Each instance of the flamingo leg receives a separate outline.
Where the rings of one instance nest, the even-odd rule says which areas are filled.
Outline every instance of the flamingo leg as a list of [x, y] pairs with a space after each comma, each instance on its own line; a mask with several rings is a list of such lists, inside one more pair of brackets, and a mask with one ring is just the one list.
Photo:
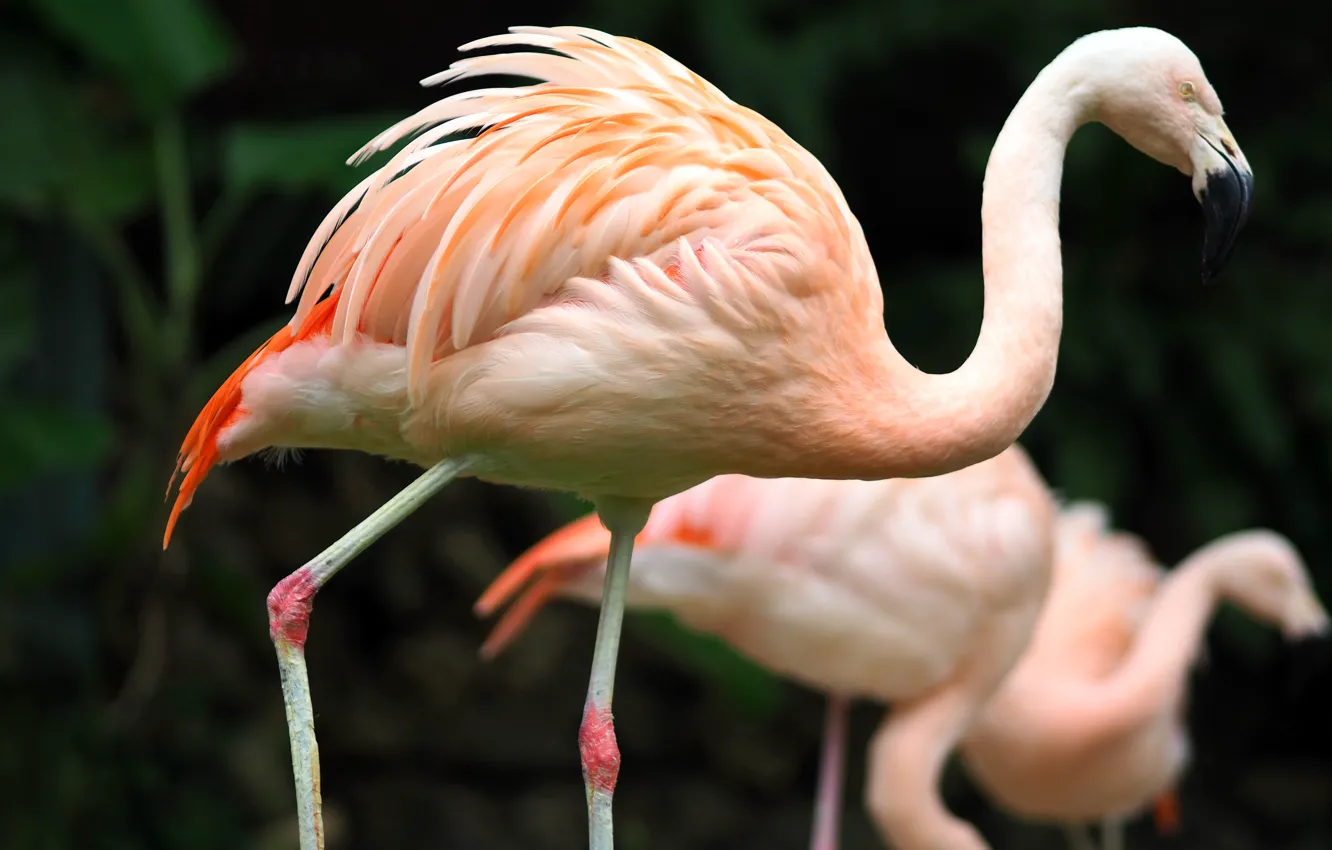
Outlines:
[[1124, 850], [1124, 821], [1120, 818], [1106, 818], [1102, 827], [1102, 850]]
[[1088, 828], [1085, 824], [1078, 824], [1076, 825], [1068, 826], [1065, 831], [1071, 850], [1097, 850], [1095, 841], [1094, 841]]
[[827, 701], [824, 730], [811, 841], [811, 850], [836, 850], [839, 842], [839, 827], [842, 802], [842, 788], [845, 771], [845, 754], [850, 700], [842, 695], [830, 695]]
[[297, 800], [300, 850], [322, 850], [324, 845], [319, 760], [304, 648], [314, 596], [327, 581], [373, 542], [412, 513], [436, 493], [468, 468], [469, 459], [444, 460], [435, 465], [316, 557], [278, 583], [268, 596], [270, 632], [277, 654], [288, 724]]
[[634, 539], [646, 524], [653, 503], [639, 500], [603, 499], [596, 504], [598, 512], [611, 535], [611, 542], [587, 696], [579, 732], [579, 746], [588, 805], [590, 850], [613, 850], [612, 797], [619, 773], [620, 760], [611, 711], [616, 667]]

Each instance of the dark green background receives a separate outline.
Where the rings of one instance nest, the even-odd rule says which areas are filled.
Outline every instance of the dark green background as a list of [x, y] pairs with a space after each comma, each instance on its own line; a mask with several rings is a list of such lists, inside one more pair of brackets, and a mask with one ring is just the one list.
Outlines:
[[[782, 125], [828, 165], [863, 223], [884, 283], [888, 330], [904, 354], [929, 371], [949, 371], [971, 350], [981, 314], [978, 197], [987, 148], [1028, 80], [1077, 34], [1143, 23], [1169, 28], [1199, 53], [1257, 176], [1256, 209], [1227, 275], [1207, 290], [1197, 284], [1202, 220], [1185, 178], [1142, 157], [1098, 126], [1080, 132], [1068, 153], [1063, 209], [1067, 318], [1056, 387], [1023, 441], [1053, 485], [1070, 497], [1102, 499], [1169, 564], [1219, 533], [1264, 524], [1292, 537], [1324, 589], [1332, 586], [1332, 294], [1327, 243], [1332, 236], [1332, 12], [1317, 4], [1153, 3], [1104, 0], [587, 0], [583, 3], [263, 0], [33, 0], [0, 4], [0, 750], [0, 848], [276, 850], [295, 846], [293, 795], [280, 693], [262, 605], [268, 588], [411, 478], [414, 470], [358, 455], [314, 452], [279, 471], [255, 460], [214, 472], [163, 556], [161, 496], [184, 430], [214, 387], [289, 314], [281, 302], [294, 263], [329, 203], [359, 178], [341, 162], [375, 131], [440, 96], [415, 84], [453, 61], [457, 44], [521, 23], [581, 23], [649, 40]], [[596, 616], [588, 609], [554, 606], [499, 663], [481, 665], [471, 602], [508, 559], [582, 508], [570, 498], [460, 483], [383, 540], [320, 595], [308, 650], [323, 753], [330, 848], [580, 848], [586, 837], [575, 738]], [[821, 710], [819, 696], [776, 681], [659, 617], [630, 617], [616, 706], [625, 763], [616, 805], [623, 849], [805, 847]], [[1183, 787], [1183, 834], [1159, 839], [1144, 820], [1130, 832], [1133, 848], [1332, 849], [1332, 665], [1318, 647], [1284, 653], [1277, 636], [1227, 609], [1217, 619], [1190, 713], [1199, 755]], [[1058, 831], [1018, 825], [990, 810], [955, 769], [945, 783], [950, 803], [1002, 849], [1061, 847]], [[861, 705], [854, 716], [845, 847], [879, 847], [860, 805], [861, 751], [881, 711]]]

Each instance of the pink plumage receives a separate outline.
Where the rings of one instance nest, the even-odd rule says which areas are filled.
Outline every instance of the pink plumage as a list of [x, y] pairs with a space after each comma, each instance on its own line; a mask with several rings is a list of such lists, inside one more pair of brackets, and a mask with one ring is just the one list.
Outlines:
[[1273, 624], [1292, 640], [1327, 632], [1328, 616], [1312, 588], [1302, 560], [1287, 539], [1265, 529], [1231, 533], [1203, 547], [1169, 572], [1162, 569], [1139, 538], [1109, 529], [1107, 512], [1097, 504], [1080, 503], [1063, 510], [1058, 521], [1056, 557], [1051, 590], [1029, 648], [962, 742], [964, 761], [984, 791], [1007, 809], [1027, 818], [1076, 824], [1104, 820], [1110, 829], [1156, 803], [1163, 827], [1177, 817], [1168, 799], [1187, 766], [1191, 750], [1184, 718], [1191, 666], [1200, 653], [1208, 621], [1220, 602], [1229, 600], [1261, 622]]
[[[861, 231], [827, 170], [777, 127], [647, 44], [575, 28], [515, 28], [513, 34], [474, 42], [463, 49], [531, 44], [566, 54], [509, 53], [462, 60], [432, 83], [492, 74], [520, 74], [545, 80], [537, 85], [461, 92], [428, 107], [373, 139], [354, 159], [423, 131], [333, 208], [313, 236], [293, 278], [288, 300], [300, 297], [292, 323], [243, 365], [201, 414], [182, 451], [185, 482], [171, 524], [213, 462], [234, 459], [271, 445], [358, 448], [423, 463], [464, 450], [484, 456], [481, 477], [596, 494], [659, 497], [734, 467], [808, 466], [795, 451], [800, 425], [788, 417], [763, 416], [764, 408], [798, 407], [816, 389], [832, 402], [864, 366], [857, 341], [883, 336], [881, 290]], [[451, 140], [456, 133], [483, 128], [476, 138]]]

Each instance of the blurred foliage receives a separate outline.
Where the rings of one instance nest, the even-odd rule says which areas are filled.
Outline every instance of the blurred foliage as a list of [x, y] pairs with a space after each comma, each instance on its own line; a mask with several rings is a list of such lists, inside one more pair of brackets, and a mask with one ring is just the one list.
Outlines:
[[[1094, 126], [1076, 137], [1064, 169], [1066, 327], [1056, 391], [1023, 441], [1063, 495], [1105, 501], [1169, 563], [1223, 532], [1263, 524], [1291, 536], [1329, 587], [1332, 393], [1329, 271], [1332, 77], [1323, 37], [1332, 12], [1230, 3], [1163, 9], [1123, 0], [962, 0], [954, 2], [695, 0], [428, 8], [398, 0], [365, 5], [186, 0], [25, 0], [0, 11], [0, 492], [0, 730], [0, 846], [7, 848], [282, 848], [295, 846], [285, 733], [262, 605], [268, 586], [403, 483], [411, 472], [368, 459], [320, 453], [281, 475], [257, 463], [214, 473], [170, 552], [160, 553], [161, 491], [189, 420], [235, 365], [286, 320], [279, 300], [307, 238], [332, 201], [359, 178], [344, 162], [372, 134], [439, 95], [413, 84], [453, 60], [453, 46], [531, 20], [580, 22], [651, 41], [778, 122], [828, 164], [863, 223], [885, 283], [888, 328], [900, 350], [927, 371], [951, 370], [974, 344], [980, 309], [979, 182], [994, 135], [1031, 75], [1081, 32], [1144, 23], [1175, 31], [1201, 55], [1258, 177], [1257, 210], [1226, 277], [1206, 291], [1195, 286], [1201, 223], [1185, 183]], [[379, 544], [322, 595], [309, 652], [324, 751], [331, 848], [421, 843], [466, 847], [577, 847], [582, 839], [581, 792], [571, 762], [593, 614], [555, 605], [499, 663], [480, 666], [470, 602], [506, 560], [586, 507], [569, 498], [463, 484]], [[779, 682], [715, 641], [646, 613], [630, 618], [616, 708], [627, 771], [616, 805], [625, 847], [803, 846], [821, 708], [815, 696]], [[1185, 834], [1173, 846], [1332, 848], [1332, 737], [1323, 721], [1332, 700], [1326, 669], [1292, 693], [1279, 639], [1225, 611], [1191, 709], [1200, 756], [1185, 791]], [[1003, 848], [1057, 846], [1058, 835], [1000, 819], [954, 776], [949, 800]], [[859, 761], [850, 777], [846, 848], [878, 846], [858, 805]], [[879, 711], [858, 711], [854, 739], [863, 742]]]

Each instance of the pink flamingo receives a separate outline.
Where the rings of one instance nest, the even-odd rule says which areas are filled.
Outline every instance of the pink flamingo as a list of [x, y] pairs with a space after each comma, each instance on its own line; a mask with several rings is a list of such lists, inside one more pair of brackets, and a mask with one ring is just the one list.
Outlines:
[[781, 130], [658, 50], [637, 41], [577, 27], [521, 27], [465, 46], [520, 48], [461, 60], [427, 84], [502, 73], [537, 79], [536, 84], [460, 92], [430, 105], [369, 141], [353, 162], [418, 134], [330, 210], [295, 270], [288, 296], [300, 300], [290, 324], [253, 353], [216, 392], [184, 439], [177, 471], [185, 472], [163, 541], [211, 467], [273, 446], [364, 450], [430, 467], [416, 482], [275, 587], [267, 600], [291, 734], [302, 850], [322, 847], [318, 758], [303, 650], [313, 597], [331, 575], [460, 474], [505, 483], [573, 491], [590, 498], [614, 537], [580, 738], [593, 850], [611, 848], [611, 801], [620, 763], [611, 718], [611, 694], [632, 542], [656, 501], [723, 473], [835, 479], [875, 479], [943, 474], [992, 457], [1014, 442], [1042, 405], [1053, 382], [1063, 317], [1058, 207], [1064, 148], [1081, 123], [1101, 120], [1142, 151], [1188, 175], [1205, 214], [1203, 279], [1221, 269], [1249, 212], [1253, 175], [1222, 117], [1221, 105], [1194, 54], [1175, 37], [1146, 27], [1097, 33], [1074, 42], [1036, 78], [1001, 130], [988, 164], [982, 201], [986, 310], [976, 349], [949, 375], [922, 374], [897, 353], [883, 330], [881, 285], [860, 227], [828, 172]]
[[[1199, 549], [1172, 571], [1163, 572], [1137, 537], [1109, 531], [1103, 507], [1080, 503], [1063, 511], [1057, 524], [1056, 558], [1051, 591], [1025, 654], [962, 740], [962, 759], [979, 786], [1002, 807], [1020, 817], [1069, 824], [1074, 847], [1093, 847], [1085, 823], [1102, 821], [1105, 850], [1123, 850], [1123, 822], [1175, 787], [1187, 764], [1190, 750], [1184, 718], [1190, 668], [1200, 651], [1209, 616], [1222, 601], [1231, 601], [1260, 621], [1277, 625], [1290, 641], [1327, 633], [1329, 617], [1312, 589], [1300, 557], [1285, 537], [1260, 529], [1227, 535]], [[883, 793], [891, 793], [891, 782], [884, 782]]]
[[[717, 635], [769, 669], [830, 693], [816, 805], [813, 850], [835, 848], [849, 697], [895, 703], [870, 745], [865, 798], [885, 837], [902, 850], [985, 847], [978, 836], [946, 814], [935, 790], [943, 758], [961, 735], [961, 754], [983, 791], [1017, 816], [1067, 824], [1073, 848], [1094, 848], [1084, 823], [1103, 821], [1105, 850], [1123, 850], [1122, 819], [1156, 802], [1159, 825], [1171, 827], [1175, 787], [1189, 754], [1182, 714], [1188, 669], [1211, 611], [1224, 597], [1262, 620], [1277, 623], [1291, 640], [1327, 632], [1328, 619], [1288, 541], [1266, 530], [1231, 534], [1205, 547], [1164, 577], [1136, 537], [1107, 531], [1103, 509], [1082, 502], [1054, 517], [1053, 584], [1046, 596], [1050, 567], [1033, 558], [1050, 520], [1049, 496], [1036, 495], [1043, 485], [1016, 446], [994, 460], [937, 479], [885, 482], [762, 481], [735, 476], [719, 478], [658, 504], [638, 541], [628, 597], [631, 607], [666, 609], [691, 627]], [[557, 596], [594, 602], [610, 544], [605, 530], [590, 516], [549, 535], [513, 564], [476, 603], [487, 616], [527, 585], [482, 648], [490, 658], [511, 642], [546, 602]], [[989, 519], [1024, 505], [1041, 523], [1004, 525], [1007, 558], [983, 541]], [[977, 609], [1003, 585], [1015, 607]], [[919, 721], [947, 705], [957, 712], [948, 726]], [[990, 620], [1010, 617], [995, 639]], [[971, 636], [953, 619], [970, 616]]]
[[[1016, 662], [1033, 633], [1046, 593], [1053, 556], [1054, 500], [1025, 454], [1016, 445], [995, 458], [941, 477], [867, 482], [722, 476], [658, 503], [636, 544], [627, 597], [630, 607], [666, 609], [695, 629], [716, 635], [761, 665], [830, 695], [811, 846], [816, 850], [833, 850], [837, 842], [848, 702], [857, 697], [893, 704], [874, 745], [879, 768], [893, 794], [874, 796], [872, 814], [899, 850], [979, 850], [987, 845], [970, 825], [948, 813], [936, 788], [947, 755]], [[476, 605], [487, 616], [529, 584], [500, 621], [482, 649], [489, 658], [509, 643], [547, 601], [557, 595], [596, 603], [610, 548], [610, 535], [592, 515], [559, 530], [532, 548], [493, 583]]]

